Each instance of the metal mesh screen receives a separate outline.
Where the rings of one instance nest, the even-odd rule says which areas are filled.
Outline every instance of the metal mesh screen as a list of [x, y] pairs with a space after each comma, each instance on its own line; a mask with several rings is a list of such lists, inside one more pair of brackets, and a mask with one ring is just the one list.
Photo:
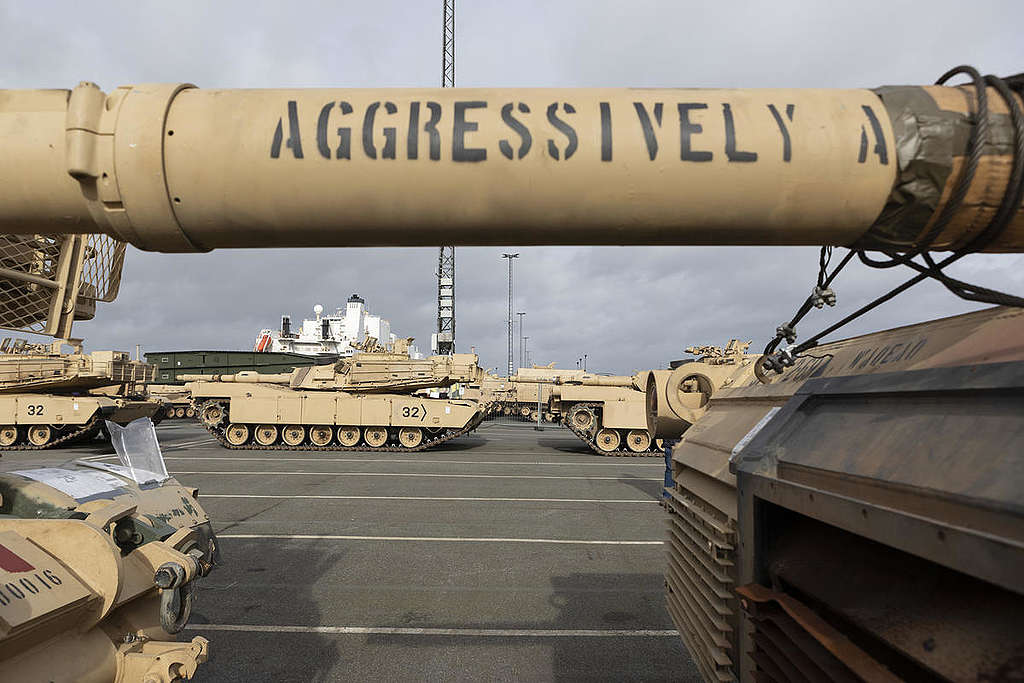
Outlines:
[[0, 325], [29, 332], [45, 333], [54, 299], [58, 292], [58, 269], [64, 238], [60, 236], [14, 235], [0, 235], [0, 311]]
[[88, 239], [82, 273], [82, 286], [79, 292], [80, 297], [93, 299], [97, 301], [112, 302], [118, 294], [126, 247], [126, 243], [102, 234], [88, 235]]
[[[79, 319], [91, 318], [97, 301], [112, 301], [118, 294], [126, 244], [104, 235], [77, 236], [65, 235], [0, 235], [0, 327], [38, 334], [70, 334], [70, 327], [61, 323], [61, 314], [73, 313], [64, 309], [64, 302], [74, 301], [74, 318]], [[77, 295], [72, 289], [78, 281]]]

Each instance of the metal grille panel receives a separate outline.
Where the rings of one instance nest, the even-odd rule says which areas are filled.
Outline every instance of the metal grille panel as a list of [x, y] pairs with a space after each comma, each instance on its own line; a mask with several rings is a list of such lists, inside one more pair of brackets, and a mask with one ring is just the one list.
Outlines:
[[25, 332], [66, 337], [70, 336], [70, 322], [72, 318], [85, 319], [93, 316], [96, 301], [112, 301], [118, 294], [126, 244], [104, 235], [77, 236], [71, 235], [0, 235], [0, 326]]
[[79, 292], [80, 297], [106, 302], [112, 302], [118, 295], [126, 247], [125, 243], [105, 235], [89, 235], [82, 272], [82, 286]]
[[736, 538], [736, 520], [728, 517], [680, 483], [677, 476], [675, 483], [668, 493], [667, 505], [671, 513], [668, 520], [668, 568], [666, 574], [668, 609], [673, 620], [704, 679], [708, 681], [735, 681], [735, 663], [736, 639], [733, 625], [736, 621], [737, 602], [734, 593], [734, 554]]

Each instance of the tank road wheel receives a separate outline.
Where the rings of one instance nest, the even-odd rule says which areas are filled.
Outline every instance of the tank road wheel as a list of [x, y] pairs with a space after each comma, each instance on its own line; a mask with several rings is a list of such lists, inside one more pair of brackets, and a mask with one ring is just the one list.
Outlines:
[[190, 419], [195, 417], [196, 414], [194, 409], [190, 406], [186, 408], [185, 409], [185, 417]]
[[573, 410], [569, 415], [569, 419], [573, 427], [583, 432], [590, 432], [596, 422], [595, 416], [591, 409], [585, 407], [581, 407]]
[[530, 408], [526, 407], [521, 407], [519, 412], [520, 416], [524, 418], [528, 418], [530, 414], [531, 410]]
[[53, 429], [48, 425], [33, 425], [28, 428], [27, 435], [29, 442], [35, 446], [46, 446], [53, 438]]
[[345, 447], [353, 447], [358, 444], [361, 436], [361, 431], [359, 427], [353, 426], [342, 426], [337, 429], [337, 439], [340, 444]]
[[417, 427], [404, 427], [399, 430], [399, 441], [404, 447], [412, 449], [417, 447], [423, 442], [423, 433], [421, 429]]
[[17, 426], [9, 425], [0, 427], [0, 447], [9, 447], [18, 441], [18, 431]]
[[367, 444], [372, 447], [377, 448], [383, 446], [387, 440], [387, 429], [383, 427], [367, 427], [364, 431], [364, 437]]
[[225, 438], [231, 445], [240, 446], [244, 444], [249, 440], [250, 430], [247, 425], [238, 423], [230, 423], [225, 432]]
[[314, 445], [322, 447], [330, 444], [333, 437], [333, 428], [326, 426], [314, 426], [309, 428], [309, 436], [310, 440]]
[[199, 416], [204, 424], [211, 427], [217, 426], [225, 419], [225, 411], [222, 405], [218, 403], [213, 402], [204, 404], [200, 409]]
[[174, 409], [174, 413], [173, 417], [181, 419], [185, 417], [185, 411], [184, 407], [179, 407]]
[[536, 423], [538, 420], [539, 415], [537, 410], [533, 409], [530, 413], [529, 418], [530, 422]]
[[278, 435], [278, 429], [276, 425], [264, 424], [256, 427], [254, 431], [254, 436], [255, 440], [259, 445], [266, 446], [271, 446], [277, 441]]
[[620, 442], [620, 436], [616, 430], [607, 428], [603, 428], [597, 433], [596, 442], [598, 449], [604, 452], [614, 452], [619, 448]]
[[282, 439], [285, 444], [294, 447], [301, 445], [305, 439], [306, 434], [305, 427], [298, 425], [287, 425], [282, 432]]
[[626, 442], [627, 446], [632, 452], [639, 453], [647, 451], [651, 445], [651, 438], [649, 434], [646, 430], [630, 430], [627, 435]]

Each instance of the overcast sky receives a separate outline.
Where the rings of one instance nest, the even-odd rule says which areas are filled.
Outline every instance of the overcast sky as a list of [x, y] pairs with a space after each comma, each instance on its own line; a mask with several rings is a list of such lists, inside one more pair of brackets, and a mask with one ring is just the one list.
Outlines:
[[[1024, 4], [1020, 0], [908, 3], [887, 1], [823, 2], [819, 0], [723, 3], [635, 0], [457, 1], [457, 85], [478, 86], [849, 87], [929, 83], [951, 66], [969, 62], [984, 72], [1007, 75], [1024, 71]], [[0, 52], [5, 88], [69, 88], [86, 79], [108, 90], [123, 83], [188, 81], [202, 87], [309, 87], [437, 86], [440, 78], [441, 1], [388, 0], [309, 3], [178, 2], [0, 3]], [[570, 368], [586, 352], [590, 369], [622, 373], [663, 366], [693, 343], [723, 343], [737, 336], [761, 346], [807, 295], [816, 275], [816, 248], [516, 248], [516, 310], [527, 312], [525, 325], [533, 360]], [[335, 249], [220, 251], [202, 255], [147, 254], [129, 247], [122, 293], [115, 303], [102, 306], [96, 320], [75, 327], [91, 349], [250, 349], [260, 327], [277, 327], [282, 313], [301, 320], [317, 302], [332, 310], [358, 291], [372, 311], [389, 318], [396, 333], [414, 337], [425, 348], [435, 327], [437, 249]], [[484, 367], [505, 366], [507, 280], [500, 248], [457, 249], [457, 350], [476, 347]], [[922, 284], [848, 328], [846, 336], [974, 309], [938, 286]], [[1024, 256], [974, 256], [953, 272], [967, 279], [1020, 294], [1024, 291]], [[907, 277], [906, 273], [876, 271], [851, 266], [836, 284], [840, 314]], [[836, 314], [810, 315], [801, 328], [802, 338], [818, 330]]]

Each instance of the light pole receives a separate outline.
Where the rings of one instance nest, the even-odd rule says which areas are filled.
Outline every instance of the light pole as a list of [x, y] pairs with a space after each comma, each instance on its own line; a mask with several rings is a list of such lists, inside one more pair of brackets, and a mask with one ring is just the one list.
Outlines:
[[583, 356], [583, 369], [585, 373], [587, 369], [587, 355], [586, 352]]
[[508, 259], [508, 306], [507, 329], [507, 362], [508, 376], [511, 377], [514, 372], [513, 341], [514, 330], [513, 305], [513, 259], [519, 258], [519, 253], [504, 253], [501, 258]]
[[525, 357], [523, 335], [524, 328], [523, 327], [523, 323], [525, 312], [517, 312], [516, 314], [519, 318], [519, 326], [520, 346], [519, 363], [520, 367], [524, 367]]

